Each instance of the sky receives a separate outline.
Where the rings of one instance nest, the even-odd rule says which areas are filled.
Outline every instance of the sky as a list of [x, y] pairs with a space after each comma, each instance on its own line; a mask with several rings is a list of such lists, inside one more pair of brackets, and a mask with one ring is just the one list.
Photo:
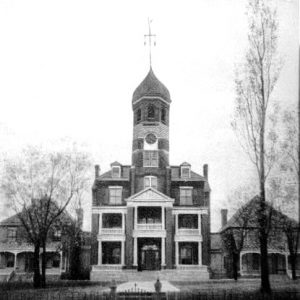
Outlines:
[[[170, 112], [170, 164], [177, 165], [184, 161], [191, 163], [193, 170], [201, 174], [204, 163], [209, 164], [209, 179], [211, 187], [212, 230], [217, 231], [220, 225], [220, 209], [226, 206], [227, 197], [233, 189], [247, 182], [254, 171], [240, 147], [230, 125], [233, 116], [235, 95], [234, 90], [234, 69], [242, 61], [247, 45], [247, 31], [246, 0], [137, 1], [49, 0], [0, 0], [0, 155], [16, 153], [27, 144], [44, 144], [50, 147], [65, 138], [76, 142], [92, 154], [94, 163], [100, 164], [102, 172], [108, 170], [110, 163], [116, 160], [123, 164], [130, 164], [133, 127], [133, 119], [131, 103], [133, 92], [149, 71], [148, 49], [144, 44], [144, 35], [148, 32], [147, 18], [152, 20], [152, 32], [157, 35], [152, 55], [152, 64], [154, 72], [170, 91], [172, 102]], [[299, 7], [297, 0], [275, 0], [271, 2], [278, 7], [279, 31], [279, 51], [284, 63], [273, 97], [283, 107], [296, 107], [298, 88]], [[91, 193], [84, 200], [85, 215], [84, 228], [90, 229]], [[2, 196], [0, 207], [0, 220], [9, 213], [2, 209], [4, 201]]]

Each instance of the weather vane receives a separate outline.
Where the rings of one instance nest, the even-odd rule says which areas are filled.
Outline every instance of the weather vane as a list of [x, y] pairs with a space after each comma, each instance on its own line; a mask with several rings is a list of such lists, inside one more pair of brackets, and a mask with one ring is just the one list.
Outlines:
[[148, 44], [147, 43], [147, 39], [148, 39], [149, 51], [149, 56], [150, 64], [150, 68], [152, 65], [151, 50], [152, 42], [152, 37], [153, 39], [153, 43], [155, 47], [156, 43], [156, 40], [155, 42], [156, 35], [151, 33], [151, 22], [153, 21], [148, 18], [148, 23], [149, 33], [144, 35], [144, 45]]

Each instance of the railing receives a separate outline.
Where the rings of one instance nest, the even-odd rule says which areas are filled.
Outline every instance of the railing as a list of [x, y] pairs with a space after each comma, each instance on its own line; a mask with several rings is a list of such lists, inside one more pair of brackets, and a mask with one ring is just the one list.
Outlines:
[[150, 223], [144, 224], [138, 224], [140, 223], [136, 224], [136, 229], [139, 230], [160, 230], [164, 229], [162, 228], [162, 224], [150, 224], [152, 223], [148, 224]]
[[185, 229], [180, 228], [179, 230], [178, 228], [176, 233], [179, 235], [199, 235], [200, 233], [199, 229], [193, 229], [183, 228]]
[[101, 228], [100, 230], [100, 234], [109, 234], [107, 235], [114, 234], [112, 235], [117, 234], [124, 234], [124, 232], [122, 228]]

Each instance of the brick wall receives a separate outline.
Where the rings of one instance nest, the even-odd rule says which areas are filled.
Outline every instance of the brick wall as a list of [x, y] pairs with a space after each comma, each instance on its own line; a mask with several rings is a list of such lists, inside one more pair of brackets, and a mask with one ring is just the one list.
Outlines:
[[132, 238], [134, 219], [134, 209], [133, 207], [129, 207], [127, 208], [126, 227], [126, 233], [125, 252], [125, 263], [127, 268], [131, 268], [133, 264], [133, 238]]
[[97, 237], [99, 230], [99, 214], [92, 214], [92, 223], [91, 232], [92, 230], [91, 239], [91, 257], [90, 262], [91, 260], [91, 265], [97, 265], [98, 263], [98, 244]]
[[166, 208], [166, 245], [165, 243], [166, 251], [166, 266], [168, 269], [173, 268], [173, 243], [173, 235], [174, 219], [172, 213], [172, 208], [168, 208], [170, 207]]

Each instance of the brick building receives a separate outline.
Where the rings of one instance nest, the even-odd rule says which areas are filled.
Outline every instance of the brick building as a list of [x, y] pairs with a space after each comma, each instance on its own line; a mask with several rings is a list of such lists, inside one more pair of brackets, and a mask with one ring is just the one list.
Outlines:
[[173, 269], [197, 272], [207, 279], [208, 275], [210, 236], [210, 188], [208, 182], [208, 165], [203, 165], [203, 176], [192, 171], [190, 164], [185, 162], [178, 166], [169, 165], [169, 123], [171, 100], [169, 91], [156, 77], [151, 67], [149, 72], [143, 81], [135, 90], [132, 98], [133, 120], [132, 165], [123, 165], [118, 162], [112, 162], [110, 170], [100, 175], [100, 167], [95, 165], [95, 179], [92, 190], [92, 249], [91, 253], [92, 279], [99, 279], [104, 270], [123, 270], [124, 273], [148, 270], [168, 270]]
[[[216, 278], [233, 276], [232, 259], [232, 253], [228, 248], [224, 240], [224, 236], [229, 233], [235, 235], [235, 242], [239, 249], [238, 264], [237, 262], [238, 274], [241, 276], [260, 276], [260, 260], [259, 229], [258, 219], [260, 203], [260, 198], [256, 196], [235, 212], [231, 218], [227, 221], [227, 209], [221, 209], [221, 219], [222, 227], [219, 232], [211, 233], [211, 265], [210, 265], [212, 277]], [[290, 254], [288, 245], [288, 241], [284, 232], [284, 226], [289, 223], [296, 230], [294, 234], [296, 244], [296, 237], [300, 237], [297, 231], [298, 223], [284, 214], [273, 208], [267, 201], [267, 209], [272, 210], [270, 222], [271, 227], [268, 238], [268, 258], [269, 272], [271, 275], [286, 274], [291, 278], [291, 272]], [[296, 273], [298, 277], [300, 273], [300, 249], [299, 245], [297, 251]], [[243, 236], [243, 240], [241, 244], [241, 236]], [[297, 244], [300, 245], [300, 239]]]

